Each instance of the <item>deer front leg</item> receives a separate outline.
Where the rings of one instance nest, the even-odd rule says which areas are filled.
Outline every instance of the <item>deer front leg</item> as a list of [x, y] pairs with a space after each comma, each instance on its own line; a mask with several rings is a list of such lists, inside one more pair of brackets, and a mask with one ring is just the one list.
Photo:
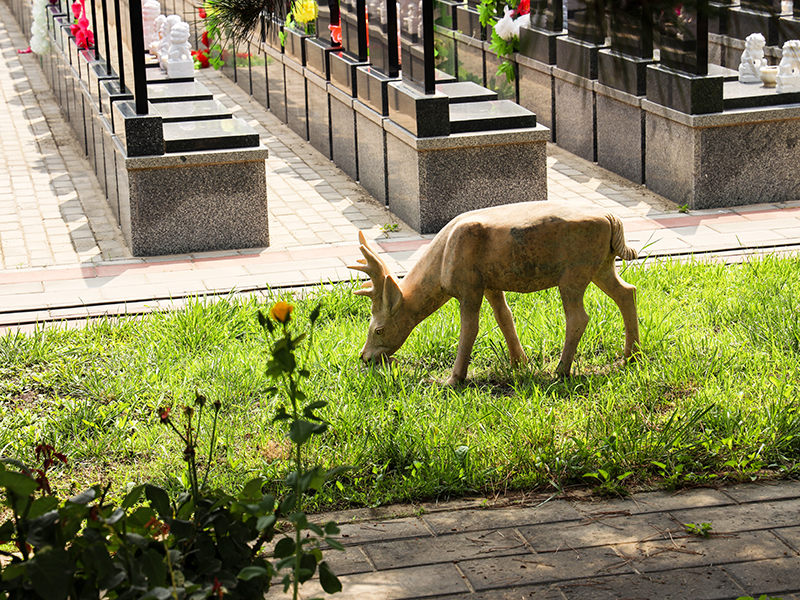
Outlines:
[[459, 343], [455, 362], [451, 376], [447, 381], [447, 385], [453, 386], [464, 380], [466, 377], [471, 354], [478, 331], [479, 325], [479, 314], [482, 298], [482, 294], [475, 298], [462, 298], [460, 301], [460, 332]]
[[589, 318], [584, 309], [583, 300], [586, 284], [561, 284], [559, 288], [566, 319], [566, 328], [564, 348], [556, 372], [560, 377], [570, 377], [571, 367], [578, 345], [588, 323]]
[[504, 292], [493, 290], [486, 290], [485, 295], [493, 310], [494, 316], [505, 339], [509, 350], [510, 361], [512, 365], [523, 364], [527, 363], [528, 359], [520, 342], [515, 327], [513, 317], [505, 297]]

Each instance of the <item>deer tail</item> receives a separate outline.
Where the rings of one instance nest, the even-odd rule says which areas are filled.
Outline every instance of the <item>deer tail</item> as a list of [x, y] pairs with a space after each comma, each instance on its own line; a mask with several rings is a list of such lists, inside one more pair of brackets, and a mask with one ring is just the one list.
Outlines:
[[637, 258], [637, 251], [626, 244], [623, 225], [620, 219], [616, 215], [608, 214], [607, 217], [611, 225], [611, 248], [614, 254], [625, 260], [632, 260]]

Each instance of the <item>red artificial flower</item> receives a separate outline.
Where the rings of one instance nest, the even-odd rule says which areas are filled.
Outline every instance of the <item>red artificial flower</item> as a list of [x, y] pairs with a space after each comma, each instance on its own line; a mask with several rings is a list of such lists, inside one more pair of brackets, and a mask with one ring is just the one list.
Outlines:
[[516, 10], [517, 16], [525, 15], [530, 13], [530, 0], [521, 0]]
[[208, 31], [204, 31], [201, 37], [201, 41], [203, 45], [207, 48], [210, 48], [211, 44], [209, 38], [209, 36]]
[[75, 1], [71, 6], [71, 7], [74, 17], [75, 20], [79, 19], [82, 12], [82, 7], [80, 1]]
[[212, 595], [217, 595], [218, 598], [221, 599], [223, 598], [224, 590], [223, 586], [219, 581], [217, 577], [215, 577], [214, 582], [212, 589]]
[[206, 19], [207, 17], [207, 13], [204, 7], [199, 7], [198, 10], [199, 17], [202, 19]]
[[331, 39], [333, 43], [337, 44], [341, 44], [342, 40], [342, 36], [341, 25], [336, 25], [330, 24], [328, 27], [330, 31], [331, 35]]
[[171, 407], [165, 407], [160, 410], [160, 419], [162, 423], [167, 423], [169, 420], [169, 416], [171, 411]]

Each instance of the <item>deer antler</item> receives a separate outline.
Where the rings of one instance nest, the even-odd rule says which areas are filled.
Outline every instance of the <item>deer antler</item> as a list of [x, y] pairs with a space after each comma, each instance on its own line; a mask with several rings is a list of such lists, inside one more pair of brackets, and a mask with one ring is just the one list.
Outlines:
[[360, 290], [356, 290], [354, 294], [368, 296], [374, 301], [382, 299], [384, 281], [386, 276], [390, 275], [390, 271], [385, 263], [374, 250], [369, 247], [363, 232], [359, 231], [360, 250], [364, 258], [357, 261], [360, 264], [347, 267], [359, 271], [366, 273], [370, 278], [372, 282], [366, 282]]

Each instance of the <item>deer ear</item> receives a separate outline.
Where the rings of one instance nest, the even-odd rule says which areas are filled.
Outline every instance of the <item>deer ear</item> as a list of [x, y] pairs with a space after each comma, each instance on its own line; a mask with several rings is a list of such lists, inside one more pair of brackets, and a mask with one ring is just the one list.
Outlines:
[[385, 278], [383, 293], [383, 306], [388, 312], [389, 316], [394, 316], [403, 304], [403, 293], [397, 281], [393, 276], [390, 275]]

